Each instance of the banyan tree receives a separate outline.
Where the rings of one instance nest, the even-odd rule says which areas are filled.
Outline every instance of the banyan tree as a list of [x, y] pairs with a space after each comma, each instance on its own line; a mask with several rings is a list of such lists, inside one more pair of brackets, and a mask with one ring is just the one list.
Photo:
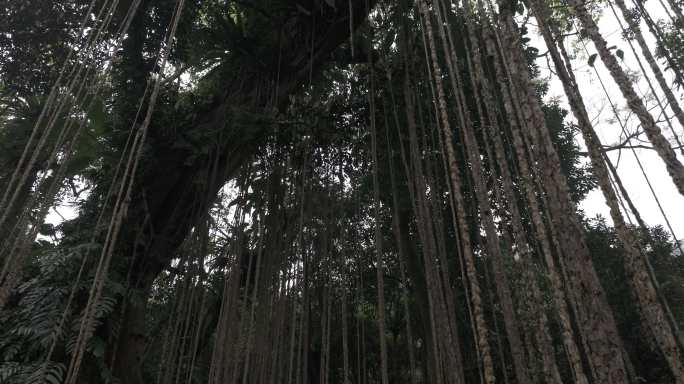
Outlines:
[[[670, 218], [679, 216], [681, 207], [660, 199], [648, 165], [626, 176], [646, 178], [666, 222], [664, 228], [644, 220], [615, 157], [654, 153], [667, 172], [667, 183], [684, 196], [684, 147], [682, 5], [678, 0], [499, 0], [0, 0], [0, 383], [249, 384], [684, 383], [684, 259]], [[610, 218], [593, 219], [578, 206], [594, 188], [602, 195]], [[595, 118], [586, 96], [601, 91], [608, 98], [613, 125]], [[578, 77], [578, 62], [599, 81], [591, 84]], [[612, 129], [624, 140], [616, 145], [602, 139]], [[561, 98], [548, 97], [551, 81], [560, 86]], [[607, 18], [618, 29], [617, 37], [605, 28]]]

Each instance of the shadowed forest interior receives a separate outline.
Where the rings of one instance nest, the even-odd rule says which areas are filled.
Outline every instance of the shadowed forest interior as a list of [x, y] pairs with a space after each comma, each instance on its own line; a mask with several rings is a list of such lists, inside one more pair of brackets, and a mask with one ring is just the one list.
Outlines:
[[[684, 252], [669, 217], [681, 216], [681, 207], [651, 183], [659, 179], [684, 196], [684, 111], [684, 3], [675, 0], [0, 0], [0, 383], [243, 384], [684, 383]], [[656, 200], [663, 221], [647, 223], [638, 209], [642, 199]], [[581, 209], [582, 202], [595, 191], [602, 197], [608, 218]], [[587, 95], [606, 97], [610, 123], [596, 117]], [[636, 197], [624, 179], [646, 180], [652, 194]], [[654, 176], [653, 163], [638, 162], [647, 153], [668, 176]], [[636, 159], [640, 169], [620, 167], [622, 156]], [[618, 143], [602, 139], [610, 131], [616, 132]], [[597, 80], [587, 83], [578, 74], [589, 73]]]

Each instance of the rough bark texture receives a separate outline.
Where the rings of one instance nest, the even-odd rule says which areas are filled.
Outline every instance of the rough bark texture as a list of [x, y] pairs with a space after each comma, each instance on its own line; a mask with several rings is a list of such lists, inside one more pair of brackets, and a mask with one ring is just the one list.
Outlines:
[[603, 159], [602, 148], [600, 141], [594, 130], [577, 86], [570, 73], [571, 68], [566, 67], [570, 63], [564, 63], [551, 32], [544, 22], [547, 11], [537, 2], [537, 19], [540, 25], [540, 29], [553, 60], [573, 113], [576, 117], [585, 142], [589, 151], [589, 156], [600, 187], [610, 211], [611, 217], [614, 223], [618, 237], [623, 245], [625, 257], [625, 268], [629, 275], [634, 293], [637, 298], [641, 310], [678, 383], [682, 383], [684, 379], [684, 368], [682, 364], [681, 356], [674, 331], [660, 302], [652, 277], [649, 273], [648, 261], [641, 251], [634, 233], [629, 230], [620, 211], [617, 195], [610, 182], [609, 171]]
[[634, 90], [632, 82], [619, 64], [616, 58], [611, 52], [606, 41], [600, 33], [597, 25], [588, 11], [583, 0], [570, 0], [569, 2], [587, 34], [593, 41], [599, 56], [620, 89], [627, 103], [639, 120], [648, 138], [656, 151], [665, 163], [667, 170], [679, 192], [684, 196], [684, 167], [677, 157], [668, 140], [663, 136], [653, 117], [649, 112], [641, 99]]
[[[541, 213], [541, 209], [535, 191], [535, 185], [532, 179], [534, 173], [527, 159], [519, 128], [511, 94], [507, 84], [502, 81], [508, 77], [500, 61], [495, 42], [490, 35], [486, 33], [485, 40], [488, 54], [492, 56], [500, 87], [504, 98], [503, 102], [505, 111], [509, 118], [509, 122], [512, 133], [512, 142], [518, 163], [523, 189], [530, 208], [532, 220], [536, 231], [537, 238], [541, 246], [541, 251], [545, 261], [549, 278], [551, 282], [554, 302], [559, 320], [561, 324], [563, 341], [571, 368], [577, 383], [587, 383], [581, 360], [580, 352], [575, 340], [573, 328], [571, 322], [571, 312], [567, 302], [567, 297], [561, 275], [558, 270], [554, 259], [553, 246]], [[499, 135], [496, 131], [493, 135], [496, 145], [504, 146]], [[546, 375], [550, 377], [556, 377], [554, 371], [547, 371]], [[524, 247], [521, 252], [526, 252]], [[537, 336], [546, 338], [548, 336]], [[503, 152], [503, 147], [499, 151]], [[513, 189], [511, 185], [508, 189]]]
[[484, 316], [480, 285], [479, 285], [470, 235], [467, 230], [468, 226], [466, 219], [465, 203], [461, 190], [461, 177], [453, 144], [453, 134], [451, 130], [447, 111], [446, 98], [442, 81], [442, 76], [437, 55], [436, 47], [431, 25], [431, 15], [424, 1], [420, 5], [423, 14], [429, 42], [433, 75], [438, 96], [438, 103], [448, 164], [452, 186], [452, 198], [455, 206], [458, 230], [463, 251], [463, 255], [466, 267], [473, 311], [476, 327], [475, 331], [478, 345], [482, 359], [484, 383], [495, 383], [493, 363], [488, 337], [489, 332]]
[[[424, 170], [425, 166], [421, 160], [415, 116], [415, 105], [412, 99], [407, 75], [404, 84], [404, 92], [410, 152], [408, 160], [402, 146], [402, 156], [407, 177], [409, 181], [409, 194], [411, 199], [419, 237], [424, 248], [422, 256], [424, 275], [421, 286], [426, 289], [429, 319], [427, 332], [432, 335], [435, 365], [442, 365], [448, 370], [451, 382], [456, 383], [464, 383], [462, 354], [459, 348], [460, 344], [454, 306], [454, 297], [445, 256], [435, 241], [437, 229], [432, 217], [437, 214], [431, 210], [425, 195], [417, 192], [426, 188], [429, 183]], [[434, 373], [437, 382], [442, 382], [441, 369], [436, 367]], [[406, 232], [400, 224], [399, 231], [404, 237]], [[410, 160], [411, 168], [407, 165]]]
[[[525, 126], [523, 133], [530, 144], [539, 167], [544, 189], [548, 195], [546, 199], [552, 226], [556, 231], [562, 251], [561, 259], [566, 269], [568, 293], [574, 303], [575, 316], [583, 336], [587, 355], [592, 365], [595, 379], [601, 382], [628, 382], [628, 376], [623, 359], [625, 355], [613, 316], [593, 265], [582, 227], [577, 217], [575, 208], [569, 196], [569, 190], [566, 178], [554, 164], [560, 164], [558, 156], [545, 123], [544, 115], [529, 77], [521, 52], [515, 49], [507, 51], [508, 68], [520, 103], [521, 116]], [[508, 46], [520, 47], [519, 34], [510, 10], [504, 10], [503, 28], [502, 33]]]
[[[542, 368], [546, 383], [561, 383], [552, 342], [548, 327], [548, 320], [537, 281], [537, 277], [534, 271], [536, 267], [533, 260], [517, 201], [517, 197], [514, 191], [512, 177], [505, 156], [502, 133], [499, 122], [500, 113], [495, 105], [491, 87], [483, 69], [483, 65], [480, 50], [476, 48], [473, 53], [474, 76], [482, 90], [483, 98], [485, 126], [485, 136], [487, 151], [490, 167], [496, 179], [502, 179], [502, 188], [498, 188], [498, 183], [494, 186], [497, 203], [503, 211], [506, 207], [511, 216], [511, 224], [513, 228], [513, 238], [510, 251], [518, 254], [518, 261], [519, 267], [522, 271], [522, 282], [526, 292], [518, 294], [518, 302], [524, 303], [524, 309], [520, 310], [533, 325], [537, 347], [541, 355]], [[478, 41], [471, 31], [472, 44]], [[531, 358], [533, 351], [527, 351]], [[507, 215], [502, 213], [502, 218]]]
[[632, 16], [624, 1], [622, 0], [614, 0], [620, 10], [629, 27], [640, 47], [643, 55], [649, 65], [673, 112], [682, 127], [684, 127], [684, 112], [681, 108], [677, 99], [672, 92], [671, 85], [667, 83], [658, 63], [656, 61], [644, 38], [638, 23], [630, 16]]
[[[494, 283], [497, 295], [501, 303], [505, 329], [513, 360], [514, 368], [518, 382], [523, 383], [530, 382], [520, 330], [516, 318], [508, 279], [504, 272], [503, 257], [488, 195], [488, 190], [485, 184], [479, 146], [475, 137], [473, 123], [468, 110], [463, 89], [464, 85], [459, 70], [459, 64], [452, 32], [441, 6], [436, 7], [438, 20], [443, 21], [439, 23], [439, 30], [444, 51], [448, 53], [446, 59], [450, 75], [452, 90], [455, 96], [463, 142], [471, 167], [472, 177], [480, 215], [480, 220], [485, 230], [486, 249], [492, 264], [494, 273]], [[484, 118], [481, 107], [482, 102], [478, 89], [471, 76], [471, 83], [478, 111], [478, 116], [482, 122]], [[469, 56], [467, 56], [467, 67], [472, 76], [477, 76], [473, 71]], [[467, 13], [466, 18], [473, 20], [473, 16]], [[472, 45], [472, 49], [477, 50], [478, 45]], [[446, 32], [443, 26], [447, 25]]]
[[[639, 15], [646, 24], [649, 30], [655, 39], [658, 45], [665, 46], [664, 41], [664, 35], [661, 26], [655, 22], [646, 9], [645, 5], [642, 1], [632, 0], [632, 2], [639, 11]], [[669, 67], [675, 78], [675, 82], [678, 84], [684, 84], [684, 75], [677, 60], [674, 59], [669, 49], [663, 50], [663, 55], [667, 62]]]

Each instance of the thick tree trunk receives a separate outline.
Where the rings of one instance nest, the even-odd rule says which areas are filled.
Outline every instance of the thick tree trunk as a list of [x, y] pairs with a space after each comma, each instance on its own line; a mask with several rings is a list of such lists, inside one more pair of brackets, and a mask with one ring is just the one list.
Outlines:
[[[151, 157], [139, 170], [136, 188], [120, 240], [120, 255], [133, 254], [134, 249], [139, 255], [134, 263], [129, 284], [142, 292], [148, 292], [156, 277], [172, 260], [186, 235], [213, 203], [220, 188], [246, 164], [262, 142], [266, 131], [265, 126], [256, 124], [251, 132], [237, 132], [228, 124], [227, 117], [232, 110], [251, 111], [262, 116], [272, 113], [274, 90], [278, 91], [276, 99], [285, 101], [305, 83], [312, 72], [316, 73], [336, 48], [350, 36], [349, 21], [350, 10], [340, 3], [335, 10], [324, 4], [318, 4], [314, 15], [299, 20], [306, 28], [315, 23], [314, 41], [300, 41], [291, 35], [287, 45], [297, 48], [282, 53], [282, 66], [270, 68], [265, 72], [250, 67], [235, 75], [233, 81], [243, 85], [235, 87], [227, 83], [222, 94], [215, 96], [212, 104], [199, 117], [191, 132], [218, 132], [217, 145], [210, 155], [201, 155], [189, 150], [174, 147], [174, 137], [166, 137], [160, 132], [151, 130], [147, 143]], [[114, 374], [127, 383], [138, 383], [141, 379], [140, 369], [145, 342], [144, 331], [144, 306], [133, 306], [128, 309], [119, 343]], [[363, 3], [352, 8], [355, 29], [365, 20], [367, 9]], [[197, 183], [198, 175], [206, 175], [202, 183]], [[278, 39], [264, 39], [264, 41], [278, 41]], [[270, 48], [278, 51], [278, 46]]]
[[[562, 250], [560, 260], [561, 270], [565, 272], [567, 293], [571, 300], [580, 331], [583, 337], [587, 355], [595, 377], [600, 382], [628, 382], [628, 376], [622, 341], [618, 333], [614, 318], [595, 270], [587, 246], [583, 229], [577, 217], [575, 207], [570, 199], [567, 179], [556, 166], [560, 161], [545, 123], [545, 119], [533, 86], [530, 81], [524, 58], [519, 50], [512, 50], [502, 55], [509, 65], [507, 68], [513, 79], [514, 91], [519, 101], [518, 109], [526, 131], [516, 133], [530, 143], [534, 151], [530, 153], [539, 163], [540, 180], [544, 183], [543, 187], [548, 195], [546, 199], [552, 236], [557, 238]], [[506, 9], [502, 22], [504, 39], [503, 43], [515, 47], [521, 46], [517, 26], [513, 21], [511, 10]]]
[[146, 313], [146, 305], [145, 301], [129, 300], [122, 321], [122, 328], [120, 331], [119, 341], [115, 353], [115, 359], [113, 369], [120, 381], [127, 384], [146, 384], [141, 371], [144, 359], [144, 351], [148, 340], [147, 336], [145, 319]]
[[655, 279], [649, 273], [650, 267], [645, 255], [643, 255], [635, 235], [627, 226], [619, 209], [618, 199], [609, 178], [609, 172], [604, 160], [600, 141], [594, 130], [573, 76], [561, 57], [550, 29], [543, 22], [547, 10], [540, 5], [536, 11], [540, 25], [540, 29], [548, 47], [573, 112], [578, 121], [579, 126], [588, 149], [594, 172], [597, 176], [598, 182], [610, 211], [618, 237], [623, 245], [625, 260], [625, 268], [629, 275], [634, 293], [639, 303], [640, 309], [672, 371], [677, 383], [684, 383], [684, 369], [675, 331], [669, 321], [667, 313], [661, 304], [656, 290]]

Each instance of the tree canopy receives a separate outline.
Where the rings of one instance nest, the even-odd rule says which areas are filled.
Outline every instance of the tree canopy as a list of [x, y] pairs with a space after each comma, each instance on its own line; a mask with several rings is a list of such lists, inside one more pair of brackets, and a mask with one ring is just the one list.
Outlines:
[[[684, 383], [684, 259], [672, 226], [650, 226], [642, 219], [608, 153], [645, 142], [660, 157], [678, 191], [684, 195], [684, 169], [679, 138], [682, 128], [682, 6], [675, 0], [664, 1], [665, 21], [649, 14], [650, 0], [563, 1], [329, 0], [0, 0], [0, 281], [0, 383], [241, 383], [245, 384], [376, 383]], [[576, 79], [576, 44], [593, 43], [587, 66], [604, 65], [638, 129], [614, 146], [603, 142], [583, 96], [592, 91]], [[611, 217], [592, 217], [578, 207], [595, 188], [603, 195]], [[596, 21], [614, 15], [626, 46], [609, 46]], [[643, 97], [624, 57], [632, 52], [655, 100]], [[562, 86], [565, 99], [550, 98], [547, 70]], [[665, 206], [662, 211], [677, 215], [677, 208]], [[614, 106], [617, 122], [624, 118]]]

